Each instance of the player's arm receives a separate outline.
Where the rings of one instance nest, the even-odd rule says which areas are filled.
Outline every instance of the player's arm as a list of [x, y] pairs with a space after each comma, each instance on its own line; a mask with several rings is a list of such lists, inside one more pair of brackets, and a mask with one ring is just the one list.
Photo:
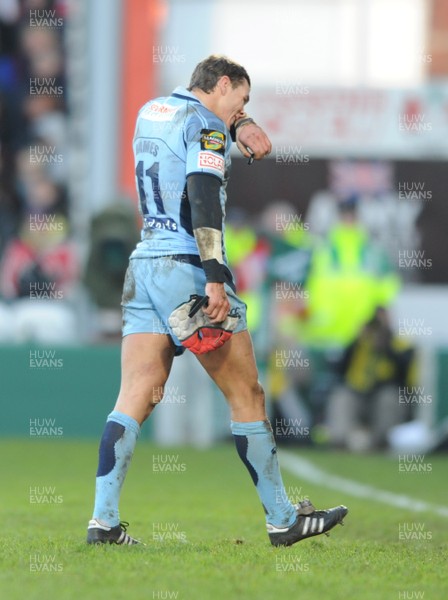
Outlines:
[[224, 287], [224, 283], [232, 281], [231, 273], [224, 263], [222, 251], [223, 244], [222, 235], [222, 221], [223, 217], [220, 200], [220, 190], [221, 184], [220, 180], [212, 175], [201, 173], [194, 173], [187, 177], [187, 191], [191, 209], [193, 231], [198, 247], [201, 260], [205, 273], [207, 282], [205, 292], [209, 297], [208, 306], [202, 310], [211, 318], [212, 322], [218, 323], [224, 321], [230, 309], [230, 305]]
[[[254, 159], [260, 160], [270, 153], [272, 149], [272, 145], [267, 135], [261, 127], [256, 124], [252, 118], [245, 114], [235, 122], [231, 129], [232, 140], [236, 142], [238, 148], [244, 156], [249, 158], [252, 154]], [[248, 152], [248, 147], [252, 151]]]

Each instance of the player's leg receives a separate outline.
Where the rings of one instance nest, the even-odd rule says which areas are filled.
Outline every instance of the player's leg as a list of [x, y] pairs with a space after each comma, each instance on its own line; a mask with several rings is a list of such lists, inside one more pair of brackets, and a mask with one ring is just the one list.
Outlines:
[[232, 421], [247, 422], [266, 419], [264, 391], [258, 380], [258, 373], [255, 361], [252, 344], [249, 334], [246, 330], [235, 334], [219, 349], [197, 356], [202, 365], [221, 390], [229, 403]]
[[175, 350], [174, 346], [156, 310], [146, 287], [146, 281], [151, 279], [152, 262], [148, 260], [131, 260], [125, 279], [123, 295], [123, 331], [121, 377], [121, 386], [118, 398], [113, 411], [108, 417], [99, 447], [99, 460], [96, 481], [95, 505], [92, 519], [89, 524], [88, 539], [90, 543], [109, 541], [120, 543], [134, 543], [131, 537], [121, 531], [118, 506], [120, 493], [133, 453], [142, 423], [148, 417], [154, 406], [163, 397], [163, 389], [170, 370]]
[[130, 464], [139, 433], [141, 425], [163, 396], [163, 389], [168, 377], [174, 355], [174, 347], [168, 336], [159, 334], [138, 333], [124, 337], [122, 345], [122, 378], [120, 392], [114, 409], [108, 417], [99, 447], [99, 460], [96, 481], [95, 503], [92, 520], [89, 525], [88, 542], [93, 543], [101, 543], [106, 538], [112, 535], [112, 541], [116, 541], [118, 534], [123, 535], [123, 541], [117, 543], [134, 543], [133, 539], [120, 529], [119, 504], [120, 492]]
[[302, 539], [326, 532], [340, 522], [347, 512], [346, 507], [339, 507], [326, 511], [316, 511], [311, 503], [306, 501], [294, 507], [288, 498], [283, 483], [278, 463], [276, 445], [271, 426], [266, 416], [263, 390], [258, 381], [258, 375], [250, 336], [246, 330], [233, 335], [229, 341], [217, 350], [198, 356], [200, 362], [224, 394], [230, 406], [232, 420], [231, 427], [238, 453], [249, 472], [255, 485], [266, 515], [267, 527], [271, 541], [275, 545], [290, 545]]
[[114, 410], [130, 416], [141, 425], [151, 413], [154, 407], [163, 398], [163, 389], [170, 372], [175, 351], [174, 345], [168, 335], [145, 333], [136, 333], [123, 338], [122, 346], [121, 367], [122, 371], [120, 391]]
[[[141, 425], [162, 398], [165, 384], [171, 368], [176, 349], [167, 329], [167, 317], [178, 302], [178, 287], [181, 274], [189, 281], [188, 275], [170, 256], [151, 259], [131, 259], [125, 278], [122, 303], [123, 311], [122, 375], [120, 392], [114, 409], [108, 417], [99, 448], [99, 462], [96, 481], [96, 493], [93, 520], [104, 524], [108, 527], [116, 527], [119, 523], [118, 503], [121, 490], [135, 447]], [[191, 271], [194, 267], [187, 263], [184, 267]]]
[[229, 403], [231, 414], [231, 428], [239, 456], [248, 469], [255, 485], [266, 514], [266, 521], [279, 526], [290, 526], [296, 520], [296, 510], [287, 497], [280, 472], [276, 454], [276, 446], [271, 427], [265, 411], [264, 392], [259, 382], [250, 336], [246, 330], [233, 335], [229, 341], [217, 350], [198, 356], [199, 361], [221, 390]]

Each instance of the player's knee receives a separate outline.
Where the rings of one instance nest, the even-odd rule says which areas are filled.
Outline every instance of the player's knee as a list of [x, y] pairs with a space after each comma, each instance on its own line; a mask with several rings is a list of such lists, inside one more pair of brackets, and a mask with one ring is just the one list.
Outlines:
[[234, 391], [234, 394], [228, 398], [231, 409], [232, 419], [236, 421], [257, 421], [265, 418], [265, 396], [263, 388], [257, 381], [252, 384], [248, 384]]
[[256, 409], [263, 409], [265, 405], [265, 394], [263, 388], [260, 383], [257, 381], [249, 385], [248, 389], [242, 394], [242, 398], [244, 398], [244, 402], [246, 406], [249, 404]]
[[156, 406], [162, 401], [165, 390], [164, 385], [150, 385], [147, 383], [140, 382], [140, 385], [121, 389], [116, 404], [116, 409], [121, 410], [130, 411], [137, 416], [137, 419], [141, 425], [150, 415]]

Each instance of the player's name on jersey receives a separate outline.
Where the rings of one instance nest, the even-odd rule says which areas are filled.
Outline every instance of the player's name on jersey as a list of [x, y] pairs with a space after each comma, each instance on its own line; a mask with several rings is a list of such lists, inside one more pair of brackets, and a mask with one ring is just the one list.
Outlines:
[[150, 154], [155, 157], [158, 155], [159, 147], [156, 143], [150, 140], [146, 139], [139, 139], [136, 144], [136, 153], [140, 154], [141, 153], [146, 153]]

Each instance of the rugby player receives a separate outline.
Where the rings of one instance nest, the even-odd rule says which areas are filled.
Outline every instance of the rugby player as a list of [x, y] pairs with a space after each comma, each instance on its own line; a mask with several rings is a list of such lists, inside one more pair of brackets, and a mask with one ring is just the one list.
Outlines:
[[[173, 359], [189, 348], [225, 396], [231, 410], [231, 429], [239, 456], [250, 474], [265, 512], [267, 531], [272, 544], [288, 546], [306, 538], [325, 533], [342, 521], [348, 511], [344, 506], [317, 511], [308, 499], [294, 506], [287, 497], [278, 464], [274, 437], [265, 409], [264, 392], [259, 382], [252, 344], [246, 325], [245, 305], [236, 294], [232, 275], [227, 266], [223, 240], [227, 177], [230, 165], [230, 149], [233, 138], [245, 157], [260, 160], [271, 152], [271, 144], [266, 134], [245, 112], [250, 92], [250, 77], [243, 67], [223, 56], [210, 56], [196, 66], [188, 88], [179, 87], [169, 96], [151, 100], [139, 110], [133, 144], [136, 169], [136, 182], [143, 222], [141, 239], [131, 256], [123, 291], [122, 379], [118, 399], [107, 419], [100, 445], [93, 516], [88, 525], [87, 543], [135, 544], [139, 542], [127, 533], [128, 523], [120, 521], [118, 505], [120, 493], [142, 424], [161, 400]], [[202, 326], [185, 312], [183, 320], [177, 311], [191, 312], [198, 299], [206, 302], [198, 312]]]

